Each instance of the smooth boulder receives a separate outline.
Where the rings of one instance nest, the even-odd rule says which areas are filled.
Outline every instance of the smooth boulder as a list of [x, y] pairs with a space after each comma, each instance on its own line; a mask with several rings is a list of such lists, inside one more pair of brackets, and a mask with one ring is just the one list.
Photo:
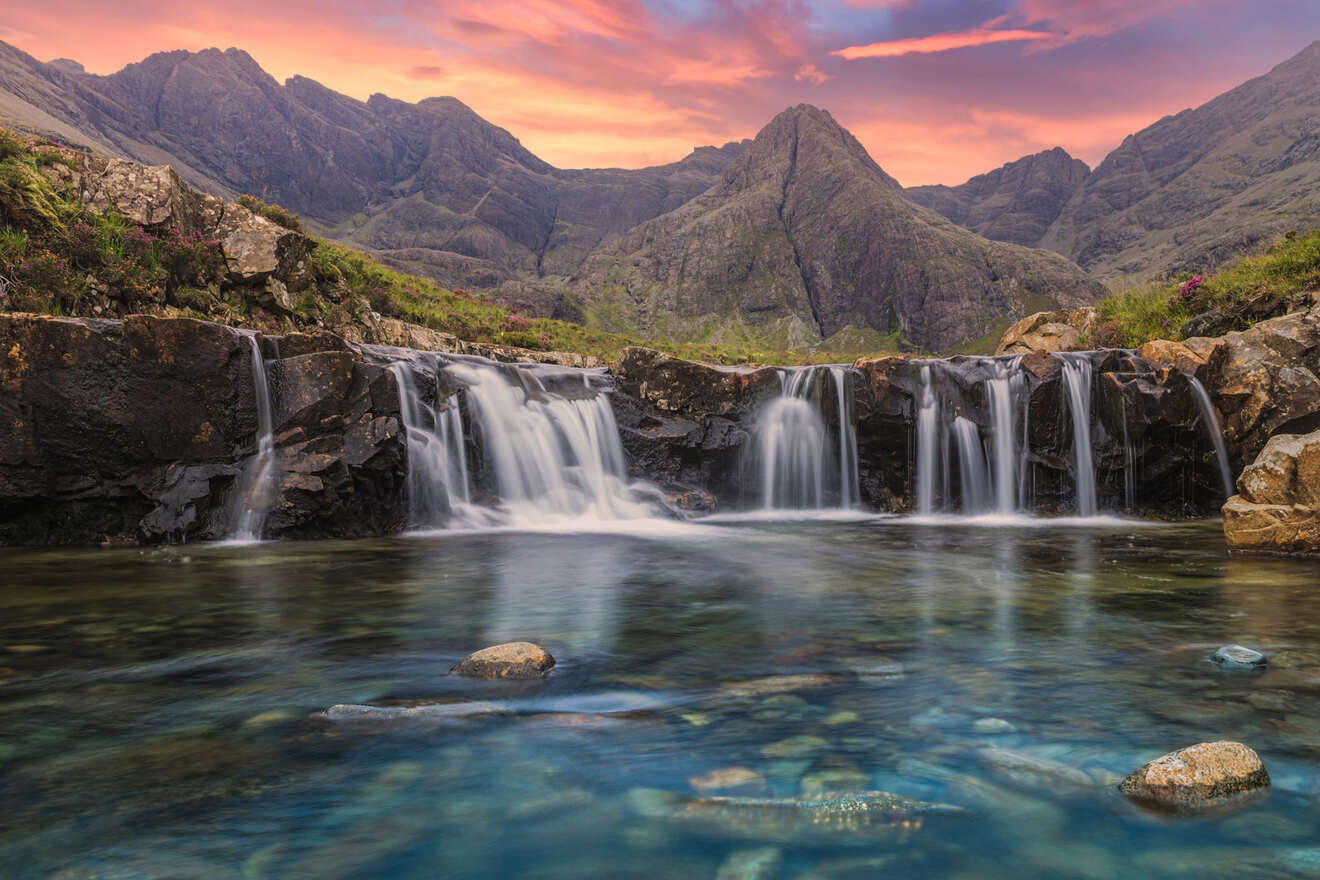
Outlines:
[[1240, 743], [1227, 741], [1200, 743], [1167, 754], [1148, 763], [1122, 781], [1119, 786], [1120, 791], [1143, 803], [1179, 811], [1201, 809], [1218, 805], [1234, 797], [1269, 787], [1270, 779], [1268, 773], [1254, 750]]
[[553, 656], [542, 647], [528, 642], [513, 642], [485, 648], [466, 657], [450, 670], [451, 674], [487, 679], [534, 679], [544, 677], [555, 664]]

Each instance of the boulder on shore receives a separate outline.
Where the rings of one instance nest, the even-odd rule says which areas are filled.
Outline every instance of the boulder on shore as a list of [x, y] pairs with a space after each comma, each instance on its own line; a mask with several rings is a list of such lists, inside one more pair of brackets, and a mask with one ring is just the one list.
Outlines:
[[1228, 740], [1209, 743], [1199, 743], [1167, 754], [1148, 763], [1122, 781], [1119, 790], [1140, 802], [1178, 811], [1201, 809], [1218, 805], [1235, 796], [1270, 787], [1270, 778], [1256, 752], [1243, 744]]
[[1034, 313], [1016, 322], [1004, 332], [994, 354], [1026, 354], [1043, 351], [1050, 352], [1077, 350], [1086, 347], [1088, 337], [1098, 320], [1098, 312], [1093, 308], [1086, 307], [1067, 311], [1060, 310]]
[[485, 648], [466, 657], [451, 669], [451, 673], [475, 678], [494, 679], [532, 679], [544, 677], [555, 664], [553, 656], [542, 647], [528, 642], [513, 642]]
[[1320, 553], [1320, 429], [1304, 435], [1280, 434], [1271, 438], [1255, 461], [1244, 470], [1237, 482], [1238, 493], [1227, 501], [1223, 509], [1225, 535], [1230, 549], [1295, 553]]

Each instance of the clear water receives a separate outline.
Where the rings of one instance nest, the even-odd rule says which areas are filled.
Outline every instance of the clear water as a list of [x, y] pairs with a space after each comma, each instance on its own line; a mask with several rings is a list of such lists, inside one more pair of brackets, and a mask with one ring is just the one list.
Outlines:
[[[477, 878], [713, 877], [734, 851], [779, 848], [783, 877], [1299, 877], [1320, 873], [1320, 562], [1227, 558], [1217, 524], [985, 528], [887, 517], [863, 521], [733, 522], [634, 534], [476, 534], [391, 540], [99, 551], [1, 551], [0, 623], [0, 876], [8, 878]], [[814, 788], [874, 788], [967, 810], [915, 823], [771, 827], [753, 820], [688, 824], [671, 818], [695, 792], [688, 780], [734, 766], [763, 776], [760, 794], [786, 798]], [[1177, 746], [1214, 738], [1238, 738], [1259, 750], [1276, 783], [1269, 797], [1209, 819], [1148, 816], [1114, 792], [1118, 776]], [[546, 683], [485, 683], [447, 677], [449, 667], [473, 648], [516, 638], [544, 643], [561, 661]], [[499, 713], [427, 723], [333, 724], [315, 714], [336, 703], [393, 704], [417, 701], [491, 701]], [[1207, 662], [1215, 646], [1237, 641], [1274, 655], [1267, 672], [1232, 672]], [[765, 676], [833, 675], [797, 683], [764, 684]]]

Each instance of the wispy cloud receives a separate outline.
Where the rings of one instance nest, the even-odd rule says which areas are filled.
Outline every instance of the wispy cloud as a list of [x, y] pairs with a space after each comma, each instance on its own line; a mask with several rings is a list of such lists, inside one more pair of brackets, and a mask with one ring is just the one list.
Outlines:
[[895, 57], [911, 54], [929, 54], [1006, 42], [1015, 42], [1052, 39], [1054, 35], [1046, 31], [1015, 29], [998, 30], [989, 28], [974, 28], [968, 30], [935, 34], [929, 36], [885, 41], [835, 50], [831, 54], [850, 60], [870, 58]]

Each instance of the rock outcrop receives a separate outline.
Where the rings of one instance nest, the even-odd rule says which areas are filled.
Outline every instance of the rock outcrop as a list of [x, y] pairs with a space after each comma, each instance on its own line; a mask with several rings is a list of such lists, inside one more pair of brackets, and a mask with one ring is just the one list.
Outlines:
[[1320, 428], [1320, 303], [1309, 308], [1258, 323], [1249, 329], [1216, 337], [1194, 337], [1178, 343], [1161, 340], [1144, 344], [1138, 352], [1149, 361], [1177, 367], [1195, 374], [1205, 386], [1218, 411], [1236, 473], [1240, 466], [1256, 457], [1275, 433], [1304, 433]]
[[1096, 309], [1088, 307], [1066, 311], [1052, 311], [1035, 313], [1013, 324], [1006, 330], [996, 348], [995, 354], [1026, 354], [1036, 352], [1052, 352], [1082, 350], [1089, 347], [1090, 335], [1099, 319]]
[[1157, 807], [1178, 811], [1203, 809], [1221, 805], [1233, 797], [1249, 793], [1270, 786], [1268, 773], [1254, 750], [1238, 742], [1220, 741], [1209, 743], [1200, 743], [1165, 755], [1145, 765], [1122, 781], [1120, 790], [1135, 800]]
[[[241, 465], [255, 452], [257, 420], [250, 350], [239, 331], [204, 321], [137, 316], [120, 322], [0, 313], [0, 530], [2, 543], [86, 543], [101, 539], [190, 540], [226, 537]], [[279, 497], [265, 525], [271, 535], [310, 536], [380, 534], [402, 526], [403, 447], [400, 438], [397, 389], [387, 369], [364, 362], [336, 336], [294, 334], [262, 341], [273, 392], [275, 436], [279, 463]]]
[[1280, 434], [1271, 438], [1255, 461], [1243, 471], [1237, 482], [1238, 494], [1229, 499], [1223, 509], [1225, 535], [1230, 549], [1292, 553], [1320, 553], [1320, 429], [1306, 435]]

